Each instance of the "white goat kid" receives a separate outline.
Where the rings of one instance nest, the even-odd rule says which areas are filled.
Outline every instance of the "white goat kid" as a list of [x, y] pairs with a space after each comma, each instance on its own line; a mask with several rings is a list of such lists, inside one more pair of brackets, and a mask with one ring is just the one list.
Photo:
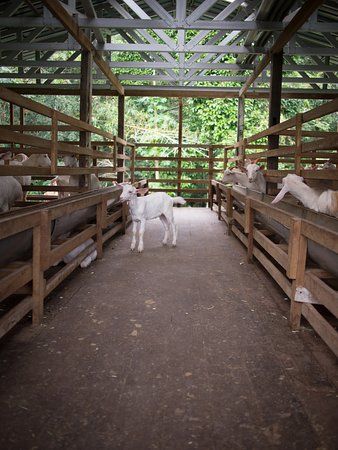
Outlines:
[[146, 221], [151, 219], [160, 218], [165, 230], [165, 235], [162, 244], [167, 246], [170, 229], [172, 232], [172, 244], [175, 248], [177, 240], [177, 227], [174, 221], [173, 212], [173, 204], [184, 204], [187, 202], [181, 197], [171, 197], [163, 192], [159, 192], [143, 197], [137, 197], [137, 192], [145, 192], [141, 189], [137, 190], [135, 187], [129, 184], [122, 184], [123, 190], [119, 200], [128, 202], [133, 224], [132, 233], [133, 234], [131, 246], [132, 251], [135, 249], [136, 243], [137, 224], [140, 223], [139, 230], [139, 237], [138, 252], [142, 252], [144, 248], [143, 237], [145, 230]]
[[323, 192], [317, 191], [304, 183], [303, 178], [295, 174], [289, 174], [281, 180], [283, 185], [281, 190], [271, 203], [274, 204], [280, 201], [289, 192], [302, 203], [305, 207], [327, 214], [338, 217], [338, 191], [327, 190]]

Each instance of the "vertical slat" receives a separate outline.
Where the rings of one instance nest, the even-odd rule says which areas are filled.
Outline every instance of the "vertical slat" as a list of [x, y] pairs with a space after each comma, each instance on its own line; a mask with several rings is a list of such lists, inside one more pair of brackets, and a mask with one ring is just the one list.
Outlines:
[[296, 117], [296, 129], [295, 142], [296, 146], [295, 153], [295, 173], [298, 175], [302, 174], [301, 173], [301, 161], [302, 141], [302, 122], [303, 118], [302, 114], [297, 114]]
[[237, 128], [237, 142], [243, 140], [244, 136], [244, 120], [245, 106], [244, 101], [245, 103], [244, 97], [239, 97], [238, 102], [238, 109]]
[[[270, 89], [269, 112], [269, 127], [273, 126], [280, 122], [281, 98], [282, 82], [283, 51], [273, 54], [271, 58], [271, 66]], [[272, 135], [268, 137], [268, 149], [275, 149], [279, 147], [279, 135]], [[278, 170], [278, 157], [267, 157], [267, 170]], [[267, 193], [274, 196], [277, 192], [277, 183], [267, 182]]]
[[46, 259], [48, 256], [50, 249], [50, 244], [48, 250], [48, 243], [50, 243], [50, 220], [48, 211], [41, 211], [40, 216], [40, 226], [34, 227], [33, 232], [33, 256], [32, 260], [33, 272], [33, 313], [32, 317], [33, 321], [33, 325], [38, 325], [42, 322], [46, 282], [44, 276], [44, 267], [46, 267]]
[[212, 209], [213, 207], [213, 194], [212, 183], [211, 183], [213, 176], [213, 168], [214, 164], [213, 159], [213, 148], [210, 146], [208, 149], [208, 168], [209, 188], [209, 208]]
[[289, 274], [296, 277], [295, 278], [292, 283], [292, 285], [290, 315], [290, 324], [293, 331], [299, 329], [300, 325], [302, 310], [302, 303], [295, 301], [296, 288], [304, 285], [304, 280], [306, 264], [307, 250], [307, 240], [301, 233], [301, 219], [294, 219], [291, 228], [291, 233], [290, 237], [293, 241], [292, 246], [291, 258], [289, 260]]
[[228, 227], [227, 234], [230, 235], [232, 230], [233, 214], [233, 198], [231, 194], [231, 188], [228, 188], [226, 191], [226, 213], [228, 220]]
[[[24, 119], [24, 108], [22, 107], [20, 107], [19, 112], [19, 119], [21, 128], [20, 133], [24, 134], [23, 133]], [[20, 144], [20, 149], [22, 153], [24, 148], [23, 144]]]
[[183, 140], [183, 102], [182, 98], [179, 98], [178, 121], [178, 154], [177, 169], [178, 167], [177, 176], [177, 195], [180, 196], [181, 194], [181, 189], [182, 167], [182, 147], [181, 147]]
[[250, 199], [246, 199], [245, 206], [245, 233], [248, 233], [247, 257], [248, 262], [251, 262], [253, 257], [253, 240], [254, 218], [254, 212], [252, 207], [251, 206], [251, 201]]
[[96, 211], [96, 242], [97, 258], [101, 259], [103, 255], [103, 237], [102, 233], [103, 227], [103, 195], [101, 198], [101, 202], [97, 204]]
[[130, 167], [131, 179], [131, 183], [134, 183], [135, 181], [135, 164], [136, 150], [136, 146], [132, 146], [131, 149], [131, 156]]
[[57, 153], [58, 127], [58, 123], [56, 111], [53, 111], [52, 115], [51, 130], [51, 174], [56, 175], [57, 173]]
[[218, 211], [218, 220], [221, 220], [221, 204], [222, 202], [221, 191], [219, 187], [219, 183], [217, 183], [216, 186], [216, 195]]
[[[125, 127], [125, 96], [123, 95], [119, 95], [118, 98], [118, 137], [124, 139]], [[117, 175], [117, 179], [118, 183], [124, 182], [124, 172], [118, 172]], [[124, 153], [124, 149], [122, 145], [118, 143], [117, 147], [117, 151], [120, 155]], [[117, 159], [117, 167], [119, 168], [123, 167], [124, 163], [124, 159]]]
[[226, 170], [228, 162], [228, 149], [225, 148], [223, 152], [223, 170]]

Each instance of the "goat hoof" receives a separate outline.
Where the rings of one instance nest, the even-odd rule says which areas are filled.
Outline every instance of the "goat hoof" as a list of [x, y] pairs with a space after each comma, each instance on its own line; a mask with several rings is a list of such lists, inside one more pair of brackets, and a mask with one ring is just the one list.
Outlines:
[[162, 245], [166, 247], [168, 244], [167, 242], [162, 242]]
[[133, 252], [135, 249], [135, 247], [131, 247], [130, 250]]
[[173, 243], [172, 246], [174, 248], [178, 245], [175, 243]]

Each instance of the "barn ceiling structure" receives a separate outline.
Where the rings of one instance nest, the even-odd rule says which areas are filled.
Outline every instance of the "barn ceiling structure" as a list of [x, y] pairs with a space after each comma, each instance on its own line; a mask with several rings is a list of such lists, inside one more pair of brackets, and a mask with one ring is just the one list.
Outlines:
[[62, 2], [58, 0], [13, 0], [0, 2], [0, 76], [2, 85], [12, 88], [23, 94], [76, 94], [80, 93], [81, 65], [81, 52], [84, 48], [92, 54], [94, 63], [93, 78], [93, 95], [142, 95], [229, 97], [268, 97], [271, 72], [271, 60], [274, 54], [283, 51], [282, 96], [301, 98], [332, 98], [337, 95], [338, 67], [337, 39], [338, 33], [338, 5], [336, 0], [315, 1], [275, 0], [186, 0], [178, 1], [152, 0], [70, 0]]

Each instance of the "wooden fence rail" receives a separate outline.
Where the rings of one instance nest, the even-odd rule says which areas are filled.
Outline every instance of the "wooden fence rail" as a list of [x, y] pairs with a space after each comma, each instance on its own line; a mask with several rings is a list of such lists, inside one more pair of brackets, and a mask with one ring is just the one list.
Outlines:
[[[38, 205], [23, 209], [13, 211], [2, 215], [0, 219], [0, 240], [1, 248], [5, 248], [8, 238], [16, 239], [19, 233], [27, 233], [27, 238], [29, 243], [29, 233], [32, 234], [30, 256], [23, 260], [22, 255], [8, 262], [0, 268], [0, 301], [7, 299], [13, 294], [24, 295], [22, 299], [0, 317], [0, 338], [5, 334], [30, 311], [32, 311], [33, 324], [39, 324], [43, 316], [43, 306], [45, 297], [63, 281], [93, 250], [97, 250], [98, 258], [102, 258], [103, 246], [104, 242], [119, 232], [124, 232], [128, 219], [127, 206], [118, 203], [121, 187], [112, 187], [71, 197], [48, 204]], [[81, 225], [76, 227], [68, 237], [53, 236], [52, 230], [56, 221], [64, 216], [86, 210], [89, 214], [83, 220]], [[62, 260], [64, 256], [90, 238], [94, 240], [93, 244], [83, 250], [74, 260], [67, 264], [55, 267], [52, 266]]]
[[[280, 208], [270, 205], [271, 197], [264, 195], [264, 200], [247, 195], [239, 190], [230, 188], [219, 182], [212, 180], [212, 201], [217, 207], [218, 218], [226, 223], [229, 234], [234, 234], [247, 247], [247, 259], [252, 262], [254, 258], [260, 262], [279, 285], [290, 299], [290, 323], [293, 330], [299, 329], [302, 314], [334, 353], [338, 356], [338, 334], [331, 322], [318, 306], [324, 306], [334, 318], [338, 319], [338, 291], [332, 286], [337, 286], [337, 277], [323, 268], [309, 265], [308, 254], [308, 244], [314, 242], [331, 251], [336, 253], [338, 262], [338, 234], [337, 219], [325, 216], [330, 224], [330, 228], [318, 224], [312, 221], [310, 216], [305, 219], [300, 217], [303, 213], [299, 211], [299, 216]], [[267, 224], [272, 220], [287, 229], [289, 234], [288, 243], [271, 240], [279, 234]], [[300, 301], [300, 290], [308, 290], [307, 301]], [[259, 213], [259, 223], [254, 219]], [[235, 203], [242, 206], [234, 208]]]
[[[49, 155], [51, 160], [51, 167], [35, 167], [4, 165], [0, 166], [0, 175], [30, 175], [39, 176], [49, 175], [53, 176], [60, 175], [82, 175], [86, 177], [85, 189], [79, 187], [78, 191], [90, 190], [90, 179], [89, 174], [94, 174], [98, 176], [105, 173], [114, 174], [127, 171], [126, 161], [131, 159], [126, 153], [126, 149], [132, 150], [134, 145], [109, 132], [102, 130], [87, 123], [41, 104], [5, 88], [0, 86], [0, 99], [9, 103], [10, 112], [8, 124], [1, 125], [0, 142], [0, 153], [9, 150], [13, 153], [24, 153], [28, 155], [40, 153], [45, 153]], [[68, 140], [61, 140], [58, 136], [58, 132], [68, 132], [70, 131], [84, 132], [99, 136], [99, 140], [92, 140], [90, 145], [84, 147], [80, 145], [80, 141]], [[24, 123], [24, 113], [25, 109], [50, 120], [50, 125], [29, 125]], [[67, 154], [79, 156], [80, 167], [74, 169], [60, 165], [60, 157]], [[14, 105], [20, 108], [20, 125], [14, 124]], [[49, 139], [26, 133], [43, 131], [51, 133]], [[118, 164], [117, 160], [123, 160], [122, 165]], [[54, 186], [51, 186], [50, 191], [55, 191]], [[74, 191], [73, 187], [69, 187], [70, 192]], [[36, 186], [31, 186], [32, 190], [36, 190]], [[62, 190], [68, 192], [68, 186]], [[108, 166], [105, 161], [112, 161]], [[26, 192], [31, 189], [25, 187]]]

